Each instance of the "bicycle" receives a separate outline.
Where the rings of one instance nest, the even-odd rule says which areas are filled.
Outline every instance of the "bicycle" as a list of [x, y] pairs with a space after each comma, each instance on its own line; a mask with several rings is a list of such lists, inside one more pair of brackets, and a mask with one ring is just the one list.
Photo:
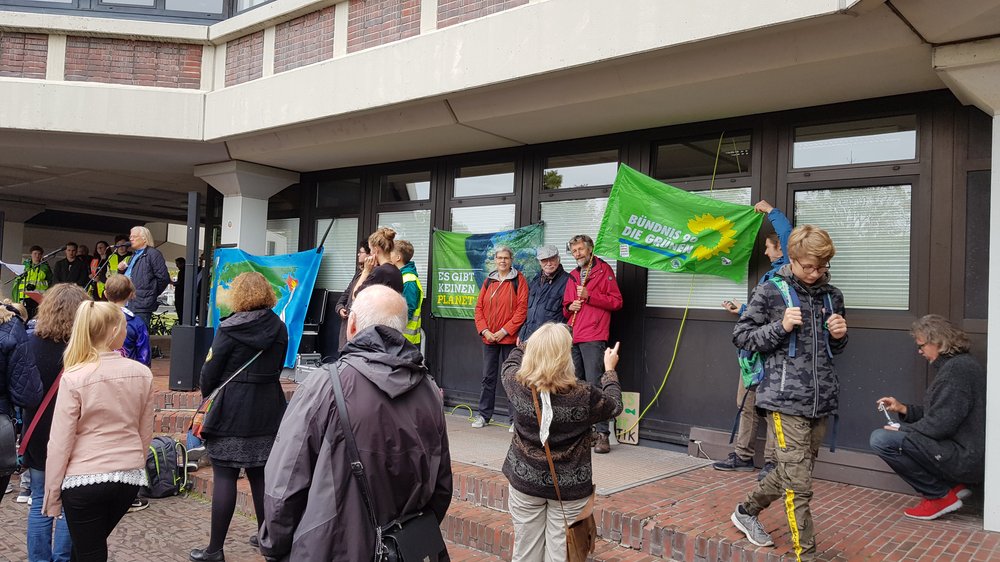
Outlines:
[[150, 323], [148, 331], [150, 335], [169, 335], [174, 322], [169, 319], [165, 313], [153, 312], [150, 319]]

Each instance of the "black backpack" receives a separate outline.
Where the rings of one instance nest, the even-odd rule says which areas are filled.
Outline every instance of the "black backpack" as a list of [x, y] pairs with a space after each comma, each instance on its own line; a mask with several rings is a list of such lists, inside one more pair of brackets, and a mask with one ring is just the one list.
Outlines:
[[187, 451], [183, 444], [168, 436], [157, 436], [151, 442], [146, 458], [146, 469], [148, 481], [148, 487], [144, 489], [144, 495], [153, 498], [161, 498], [176, 495], [188, 488], [187, 465]]

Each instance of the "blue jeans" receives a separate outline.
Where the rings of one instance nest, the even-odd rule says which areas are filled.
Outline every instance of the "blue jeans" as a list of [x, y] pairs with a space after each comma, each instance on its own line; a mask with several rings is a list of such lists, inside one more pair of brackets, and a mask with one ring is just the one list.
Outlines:
[[53, 518], [42, 515], [41, 511], [43, 506], [45, 482], [45, 471], [30, 469], [31, 477], [30, 489], [32, 501], [29, 511], [27, 523], [27, 547], [29, 562], [68, 562], [71, 556], [72, 544], [65, 517], [55, 520], [55, 531], [53, 539]]
[[875, 429], [870, 436], [870, 446], [897, 474], [921, 495], [929, 499], [936, 499], [944, 497], [956, 483], [951, 483], [929, 469], [934, 464], [907, 441], [905, 432], [882, 429]]

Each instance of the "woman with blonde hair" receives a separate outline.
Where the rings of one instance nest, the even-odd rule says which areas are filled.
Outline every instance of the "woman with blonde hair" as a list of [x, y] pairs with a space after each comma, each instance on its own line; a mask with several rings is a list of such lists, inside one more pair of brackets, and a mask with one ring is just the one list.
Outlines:
[[[276, 303], [274, 290], [266, 278], [258, 272], [246, 272], [237, 276], [231, 286], [231, 303], [234, 313], [223, 320], [218, 328], [208, 357], [202, 369], [200, 384], [203, 395], [208, 396], [232, 376], [237, 375], [222, 388], [202, 429], [208, 454], [212, 461], [214, 481], [209, 545], [205, 548], [190, 550], [189, 559], [195, 561], [225, 561], [223, 547], [236, 504], [237, 480], [241, 468], [245, 470], [259, 527], [264, 521], [263, 502], [264, 468], [286, 407], [286, 402], [280, 379], [288, 343], [287, 331], [284, 323], [272, 310]], [[256, 535], [250, 537], [250, 544], [257, 547], [258, 541]]]
[[[577, 380], [571, 354], [572, 337], [565, 324], [545, 323], [524, 343], [513, 350], [502, 368], [501, 377], [513, 412], [515, 433], [503, 467], [503, 472], [509, 481], [509, 506], [515, 529], [513, 561], [566, 561], [565, 522], [572, 522], [585, 507], [593, 492], [591, 456], [591, 425], [617, 416], [622, 410], [621, 390], [616, 372], [619, 345], [606, 349], [604, 357], [605, 372], [600, 380], [599, 388]], [[558, 497], [553, 485], [545, 449], [548, 442], [560, 489]], [[542, 416], [536, 415], [536, 399]]]
[[385, 285], [402, 294], [404, 285], [401, 272], [394, 264], [390, 255], [394, 248], [394, 241], [396, 233], [391, 227], [380, 227], [368, 237], [369, 246], [371, 251], [369, 257], [365, 259], [363, 267], [355, 285], [354, 295], [356, 296], [360, 291], [369, 286], [378, 284]]
[[45, 467], [45, 490], [43, 515], [56, 518], [64, 512], [73, 544], [73, 559], [79, 562], [108, 560], [107, 539], [131, 504], [140, 486], [148, 484], [145, 469], [146, 452], [152, 438], [153, 400], [152, 373], [148, 367], [121, 356], [116, 350], [122, 346], [126, 332], [125, 320], [118, 307], [106, 302], [83, 301], [78, 307], [72, 331], [63, 356], [64, 370], [54, 408]]
[[[70, 560], [72, 545], [65, 517], [57, 519], [43, 515], [42, 510], [45, 488], [47, 449], [51, 428], [55, 403], [54, 396], [37, 408], [26, 408], [24, 423], [25, 429], [35, 426], [27, 442], [23, 464], [29, 469], [31, 501], [27, 524], [27, 539], [28, 559], [32, 561], [41, 560], [57, 562]], [[92, 300], [77, 284], [62, 283], [48, 290], [39, 308], [34, 330], [29, 333], [29, 348], [36, 362], [41, 378], [44, 393], [58, 392], [58, 381], [63, 368], [63, 356], [72, 332], [76, 312], [82, 302]]]

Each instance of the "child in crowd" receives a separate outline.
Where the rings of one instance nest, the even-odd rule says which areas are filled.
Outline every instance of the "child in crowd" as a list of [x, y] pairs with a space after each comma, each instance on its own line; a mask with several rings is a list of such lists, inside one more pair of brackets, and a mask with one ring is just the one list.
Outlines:
[[151, 350], [148, 331], [144, 322], [125, 306], [126, 302], [135, 297], [135, 290], [131, 280], [125, 275], [117, 275], [109, 278], [105, 286], [104, 294], [108, 301], [119, 307], [125, 316], [127, 324], [127, 333], [123, 347], [119, 351], [125, 357], [138, 361], [148, 367], [151, 363]]
[[814, 462], [825, 433], [827, 417], [838, 412], [839, 381], [833, 367], [833, 356], [842, 352], [847, 342], [847, 324], [844, 318], [844, 304], [842, 292], [830, 284], [829, 261], [835, 256], [835, 248], [827, 232], [811, 224], [795, 228], [788, 240], [789, 264], [781, 268], [773, 279], [757, 287], [746, 310], [733, 330], [735, 346], [765, 355], [765, 377], [757, 389], [757, 407], [770, 412], [768, 428], [776, 443], [776, 468], [757, 484], [731, 516], [733, 523], [756, 546], [770, 546], [774, 543], [756, 516], [774, 501], [783, 500], [797, 560], [814, 560], [816, 551], [815, 534], [809, 505]]

